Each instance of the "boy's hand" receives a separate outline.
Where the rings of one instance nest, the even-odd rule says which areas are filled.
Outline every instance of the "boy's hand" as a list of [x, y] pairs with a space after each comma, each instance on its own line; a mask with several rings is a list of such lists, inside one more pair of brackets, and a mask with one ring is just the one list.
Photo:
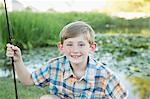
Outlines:
[[15, 63], [16, 62], [23, 60], [22, 59], [21, 55], [21, 51], [20, 48], [19, 48], [16, 46], [12, 45], [8, 43], [6, 46], [7, 47], [6, 54], [7, 57], [13, 57]]

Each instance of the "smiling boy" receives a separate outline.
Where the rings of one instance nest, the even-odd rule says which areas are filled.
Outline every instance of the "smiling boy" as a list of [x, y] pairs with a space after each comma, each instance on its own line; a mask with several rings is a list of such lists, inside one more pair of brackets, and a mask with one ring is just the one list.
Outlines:
[[26, 85], [35, 85], [43, 87], [45, 86], [49, 86], [49, 90], [50, 94], [42, 96], [40, 99], [63, 98], [70, 99], [127, 99], [127, 95], [125, 91], [120, 84], [120, 83], [112, 72], [108, 69], [101, 63], [100, 63], [93, 59], [89, 54], [94, 52], [96, 48], [95, 37], [95, 33], [91, 26], [84, 22], [80, 21], [76, 21], [69, 24], [64, 27], [60, 33], [60, 42], [58, 42], [58, 47], [60, 51], [65, 55], [54, 59], [52, 59], [46, 64], [48, 65], [43, 66], [39, 69], [31, 73], [27, 70], [23, 62], [20, 49], [16, 46], [8, 44], [7, 45], [7, 50], [6, 55], [9, 57], [13, 57], [14, 59], [14, 63], [19, 79]]

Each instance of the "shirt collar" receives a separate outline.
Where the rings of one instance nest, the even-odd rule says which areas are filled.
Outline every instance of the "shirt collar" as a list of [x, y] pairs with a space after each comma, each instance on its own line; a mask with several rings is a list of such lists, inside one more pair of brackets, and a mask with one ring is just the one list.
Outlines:
[[84, 78], [86, 81], [91, 83], [95, 82], [96, 68], [96, 62], [93, 58], [89, 56], [88, 63], [86, 71]]
[[73, 72], [71, 68], [70, 63], [66, 56], [64, 58], [64, 79], [66, 79], [73, 75], [74, 76]]

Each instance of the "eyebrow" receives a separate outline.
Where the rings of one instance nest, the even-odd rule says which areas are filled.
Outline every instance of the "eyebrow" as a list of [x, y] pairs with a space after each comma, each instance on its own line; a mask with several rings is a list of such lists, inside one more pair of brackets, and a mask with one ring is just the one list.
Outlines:
[[74, 43], [72, 41], [68, 41], [67, 43]]
[[[83, 41], [79, 41], [76, 43], [85, 43]], [[68, 41], [67, 43], [74, 43], [72, 41]]]
[[83, 41], [79, 41], [78, 43], [85, 43]]

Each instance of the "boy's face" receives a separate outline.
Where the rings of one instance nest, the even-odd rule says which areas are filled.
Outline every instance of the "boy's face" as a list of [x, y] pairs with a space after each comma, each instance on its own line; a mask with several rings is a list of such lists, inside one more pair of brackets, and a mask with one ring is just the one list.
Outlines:
[[64, 40], [63, 44], [60, 44], [59, 42], [58, 47], [60, 49], [62, 53], [64, 53], [69, 60], [72, 64], [81, 64], [87, 61], [87, 58], [90, 51], [94, 51], [96, 47], [96, 44], [94, 44], [90, 45], [88, 41], [85, 37], [81, 35], [81, 36], [76, 37], [72, 38], [67, 38], [69, 39]]

